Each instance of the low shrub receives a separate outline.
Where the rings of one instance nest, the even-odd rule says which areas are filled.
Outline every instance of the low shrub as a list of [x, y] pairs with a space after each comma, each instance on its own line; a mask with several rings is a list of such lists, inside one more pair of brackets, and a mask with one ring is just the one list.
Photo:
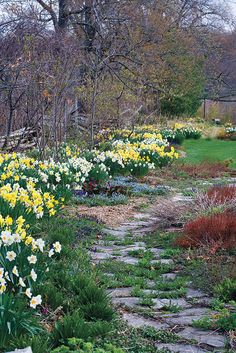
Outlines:
[[77, 202], [80, 204], [86, 205], [90, 207], [103, 206], [113, 206], [121, 204], [125, 204], [128, 203], [128, 199], [125, 195], [114, 193], [110, 196], [109, 196], [105, 194], [93, 195], [88, 197], [84, 197], [76, 198], [76, 202]]
[[67, 342], [66, 346], [64, 345], [57, 348], [50, 353], [67, 353], [72, 352], [77, 353], [81, 353], [85, 352], [90, 353], [125, 353], [122, 349], [114, 347], [112, 344], [104, 344], [103, 346], [95, 347], [95, 344], [94, 344], [90, 342], [85, 342], [84, 340], [75, 338], [69, 338]]
[[228, 202], [235, 201], [236, 204], [236, 186], [232, 185], [227, 185], [225, 186], [214, 186], [209, 189], [206, 194], [206, 198], [207, 197], [209, 201], [213, 202], [217, 205], [222, 204]]
[[210, 317], [206, 316], [198, 320], [194, 320], [193, 322], [193, 326], [200, 329], [205, 330], [214, 329], [219, 329], [223, 331], [227, 331], [234, 330], [236, 326], [236, 313], [230, 313], [226, 310], [219, 314], [219, 316], [214, 317]]
[[216, 253], [209, 256], [209, 252], [207, 248], [196, 248], [192, 251], [188, 252], [188, 256], [189, 254], [191, 259], [186, 262], [186, 266], [184, 272], [185, 276], [188, 276], [190, 280], [194, 283], [194, 287], [200, 289], [209, 294], [217, 296], [218, 298], [222, 295], [216, 291], [216, 287], [220, 284], [223, 283], [226, 278], [230, 278], [232, 281], [235, 277], [236, 269], [236, 263], [234, 257], [229, 255], [228, 251], [221, 251]]
[[9, 342], [13, 339], [25, 334], [35, 335], [43, 331], [35, 314], [32, 310], [28, 309], [26, 305], [27, 300], [18, 296], [18, 297], [12, 294], [4, 293], [6, 294], [0, 295], [0, 351], [4, 350], [9, 346]]
[[183, 234], [176, 239], [176, 245], [187, 248], [192, 247], [208, 246], [213, 254], [220, 249], [231, 249], [235, 248], [236, 244], [236, 219], [235, 215], [228, 212], [224, 212], [224, 213], [207, 216], [203, 216], [196, 219], [187, 223], [184, 227]]
[[180, 164], [179, 168], [183, 174], [184, 172], [187, 176], [195, 178], [214, 178], [219, 177], [229, 172], [230, 171], [229, 166], [229, 161], [221, 162], [215, 162], [213, 163], [205, 161], [195, 165], [191, 164]]
[[236, 279], [234, 279], [226, 278], [222, 283], [218, 284], [215, 288], [215, 295], [220, 299], [226, 302], [232, 301], [236, 301]]
[[93, 339], [96, 337], [104, 335], [110, 331], [110, 323], [103, 321], [90, 322], [86, 322], [82, 317], [80, 310], [76, 310], [71, 314], [69, 314], [63, 317], [63, 319], [56, 322], [55, 326], [52, 332], [52, 336], [55, 343], [63, 342], [63, 344], [66, 344], [68, 339], [72, 337], [84, 339], [84, 340]]
[[35, 336], [29, 335], [22, 335], [16, 338], [11, 341], [8, 347], [8, 349], [14, 350], [15, 349], [23, 349], [26, 347], [30, 346], [32, 349], [33, 353], [42, 353], [51, 352], [51, 349], [49, 352], [49, 345], [50, 347], [49, 339], [50, 335], [46, 332], [42, 333], [44, 334], [33, 335]]
[[216, 327], [222, 330], [226, 331], [235, 330], [236, 326], [236, 313], [230, 313], [230, 314], [219, 318], [216, 322]]

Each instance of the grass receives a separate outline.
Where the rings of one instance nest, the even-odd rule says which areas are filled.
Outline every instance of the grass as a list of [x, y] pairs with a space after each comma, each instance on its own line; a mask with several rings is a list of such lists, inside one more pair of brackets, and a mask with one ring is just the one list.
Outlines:
[[236, 145], [235, 141], [225, 141], [214, 139], [210, 140], [204, 139], [199, 140], [184, 140], [183, 146], [187, 153], [187, 158], [186, 156], [185, 162], [191, 164], [197, 164], [201, 162], [208, 161], [213, 162], [230, 160], [232, 158], [233, 162], [230, 166], [236, 170]]

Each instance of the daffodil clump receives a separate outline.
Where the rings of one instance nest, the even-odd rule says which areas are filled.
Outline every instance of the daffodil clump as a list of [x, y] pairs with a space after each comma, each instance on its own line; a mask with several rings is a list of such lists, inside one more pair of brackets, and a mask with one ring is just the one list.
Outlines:
[[70, 189], [76, 183], [83, 183], [86, 178], [93, 167], [87, 160], [76, 155], [68, 155], [66, 162], [56, 162], [52, 159], [44, 161], [39, 161], [20, 154], [13, 153], [13, 154], [0, 155], [0, 185], [12, 184], [18, 183], [23, 188], [28, 189], [28, 183], [31, 182], [34, 187], [42, 190], [53, 192], [55, 196], [59, 187], [61, 193], [66, 189]]
[[3, 217], [0, 214], [0, 295], [4, 295], [6, 293], [12, 293], [16, 296], [21, 297], [26, 297], [29, 302], [29, 306], [35, 309], [37, 305], [41, 305], [42, 299], [40, 293], [35, 293], [35, 288], [38, 283], [42, 283], [43, 278], [48, 270], [48, 263], [53, 254], [61, 252], [61, 246], [59, 242], [55, 242], [50, 249], [46, 249], [46, 245], [44, 240], [40, 238], [36, 240], [28, 234], [29, 229], [29, 225], [26, 224], [25, 219], [21, 216], [14, 220], [11, 216]]
[[1, 214], [4, 215], [9, 212], [13, 217], [17, 217], [23, 214], [27, 219], [33, 215], [38, 219], [44, 217], [42, 216], [46, 214], [50, 216], [54, 216], [60, 207], [60, 202], [62, 203], [63, 199], [59, 200], [56, 200], [54, 195], [53, 195], [48, 192], [42, 192], [42, 190], [36, 188], [33, 182], [29, 181], [26, 188], [22, 188], [18, 183], [11, 185], [9, 183], [0, 187], [0, 204]]
[[236, 126], [229, 126], [231, 127], [226, 127], [225, 130], [227, 134], [235, 134], [236, 132]]
[[[28, 298], [29, 302], [29, 306], [35, 309], [42, 301], [41, 295], [35, 289], [37, 284], [42, 284], [43, 278], [48, 268], [48, 263], [53, 254], [61, 251], [61, 245], [57, 241], [52, 245], [51, 249], [47, 249], [43, 239], [34, 239], [30, 234], [31, 229], [37, 220], [45, 216], [53, 217], [63, 205], [65, 199], [57, 191], [57, 184], [61, 187], [60, 182], [62, 178], [66, 175], [69, 168], [56, 164], [51, 161], [41, 162], [21, 154], [0, 154], [0, 296], [4, 302], [3, 296], [7, 298], [13, 295], [16, 301], [21, 302], [24, 298]], [[69, 183], [66, 178], [65, 182]]]
[[[100, 143], [99, 147], [104, 149], [103, 156], [105, 159], [104, 163], [109, 166], [109, 167], [113, 176], [117, 172], [140, 176], [147, 174], [149, 170], [159, 167], [163, 167], [174, 160], [178, 158], [178, 154], [173, 147], [170, 147], [168, 140], [162, 136], [159, 129], [152, 126], [143, 126], [139, 127], [136, 127], [132, 130], [125, 129], [123, 130], [102, 130], [98, 135], [98, 139]], [[106, 138], [108, 142], [106, 143]]]

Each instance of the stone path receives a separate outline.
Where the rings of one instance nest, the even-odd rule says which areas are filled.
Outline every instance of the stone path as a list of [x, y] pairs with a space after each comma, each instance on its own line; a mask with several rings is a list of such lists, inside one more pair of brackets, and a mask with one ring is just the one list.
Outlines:
[[[177, 342], [167, 343], [156, 342], [157, 352], [169, 351], [169, 352], [192, 353], [224, 352], [226, 337], [216, 331], [204, 331], [193, 327], [193, 320], [198, 320], [209, 314], [215, 314], [209, 307], [211, 299], [204, 292], [191, 288], [191, 283], [187, 282], [181, 286], [181, 277], [179, 273], [179, 266], [169, 257], [165, 258], [165, 248], [147, 247], [145, 239], [153, 229], [153, 225], [157, 220], [149, 212], [136, 214], [133, 220], [126, 223], [115, 229], [104, 229], [104, 236], [90, 252], [93, 261], [102, 271], [107, 282], [108, 291], [114, 305], [121, 316], [131, 326], [137, 328], [149, 326], [156, 330], [164, 330], [179, 335]], [[142, 253], [147, 256], [141, 257], [137, 256]]]

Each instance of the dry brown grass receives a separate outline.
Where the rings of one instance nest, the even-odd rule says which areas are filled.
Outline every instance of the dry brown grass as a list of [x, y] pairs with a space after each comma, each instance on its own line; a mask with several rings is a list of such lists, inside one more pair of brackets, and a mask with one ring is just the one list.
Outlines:
[[98, 222], [103, 223], [109, 227], [116, 227], [128, 220], [128, 219], [133, 217], [136, 212], [137, 214], [137, 209], [144, 203], [148, 201], [146, 198], [141, 197], [139, 198], [130, 198], [129, 203], [126, 205], [106, 206], [90, 207], [83, 205], [79, 205], [71, 207], [66, 207], [64, 210], [74, 216], [81, 216], [92, 217], [98, 220]]

